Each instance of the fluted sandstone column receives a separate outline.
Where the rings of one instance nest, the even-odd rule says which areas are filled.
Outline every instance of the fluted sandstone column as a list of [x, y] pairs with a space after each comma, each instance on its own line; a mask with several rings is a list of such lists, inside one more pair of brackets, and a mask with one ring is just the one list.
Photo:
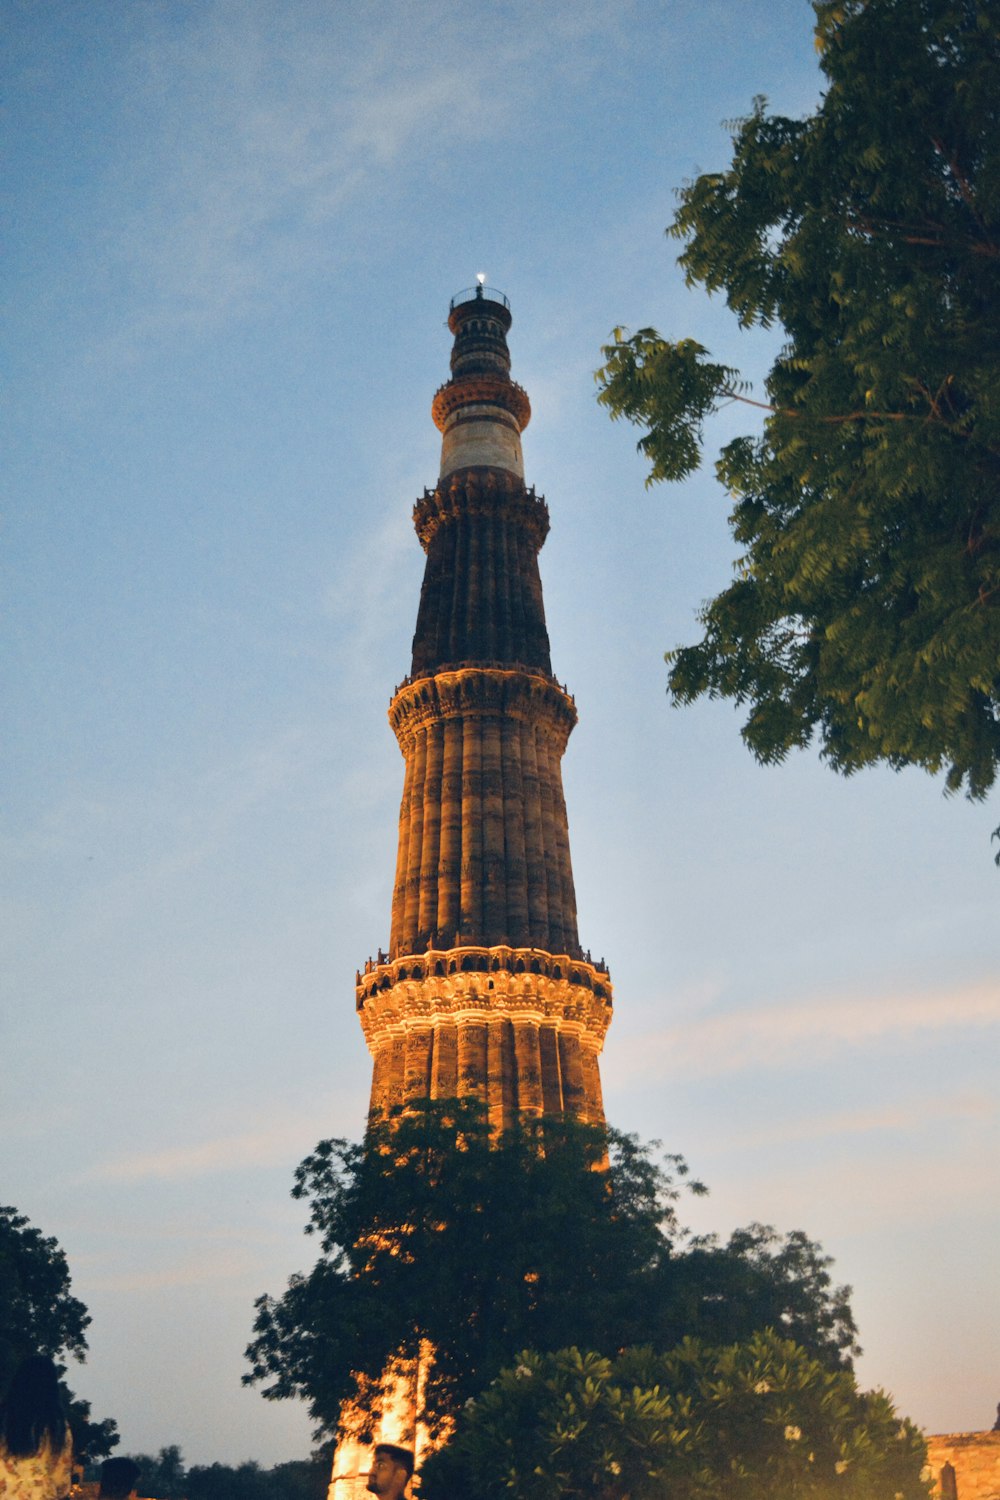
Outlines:
[[450, 1021], [439, 1021], [435, 1028], [433, 1062], [431, 1082], [431, 1094], [433, 1098], [445, 1099], [457, 1096], [459, 1092], [458, 1081], [458, 1054], [457, 1027], [455, 1023]]
[[501, 752], [502, 731], [499, 717], [483, 721], [481, 778], [482, 796], [483, 857], [483, 903], [482, 922], [483, 930], [496, 934], [502, 942], [508, 939], [505, 869], [503, 770]]
[[564, 1105], [557, 1033], [554, 1026], [542, 1026], [539, 1031], [539, 1049], [544, 1113], [550, 1115], [562, 1114]]
[[409, 854], [410, 809], [411, 808], [414, 768], [413, 757], [407, 757], [399, 822], [399, 836], [396, 871], [392, 907], [392, 934], [401, 933], [404, 925], [407, 865]]
[[524, 725], [521, 736], [526, 858], [526, 897], [528, 912], [528, 931], [531, 945], [543, 944], [548, 930], [548, 885], [543, 837], [543, 817], [538, 764], [535, 726], [529, 723]]
[[423, 825], [427, 802], [425, 782], [426, 772], [426, 735], [422, 734], [417, 738], [414, 754], [414, 763], [407, 842], [408, 854], [404, 905], [403, 928], [406, 938], [406, 945], [412, 951], [416, 946], [417, 921], [419, 906]]
[[511, 942], [523, 943], [529, 930], [524, 800], [520, 737], [516, 722], [505, 715], [501, 725], [501, 762], [502, 766], [501, 789], [503, 799], [502, 820], [505, 900], [508, 936]]
[[438, 902], [435, 926], [436, 934], [453, 934], [458, 930], [461, 908], [460, 872], [462, 841], [462, 768], [463, 762], [462, 721], [457, 718], [443, 720], [444, 751], [442, 767], [440, 824], [441, 828], [438, 873]]
[[461, 904], [460, 930], [465, 942], [473, 940], [482, 930], [483, 891], [482, 887], [483, 865], [482, 857], [484, 832], [482, 810], [482, 725], [479, 719], [471, 718], [464, 723], [463, 738]]
[[408, 1099], [429, 1097], [431, 1073], [431, 1052], [433, 1033], [430, 1025], [421, 1025], [409, 1028], [406, 1035], [406, 1044], [404, 1072], [404, 1094]]
[[543, 1103], [538, 1023], [532, 1020], [518, 1020], [513, 1023], [515, 1057], [516, 1061], [519, 1111], [525, 1117], [540, 1117], [543, 1112]]

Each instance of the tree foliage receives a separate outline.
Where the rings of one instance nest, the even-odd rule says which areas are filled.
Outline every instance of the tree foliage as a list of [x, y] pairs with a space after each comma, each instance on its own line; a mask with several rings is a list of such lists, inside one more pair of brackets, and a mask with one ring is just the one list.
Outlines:
[[[69, 1356], [82, 1363], [87, 1351], [86, 1330], [92, 1320], [84, 1304], [70, 1292], [71, 1278], [66, 1256], [54, 1237], [46, 1237], [12, 1206], [0, 1206], [0, 1392], [4, 1389], [21, 1359], [40, 1352], [58, 1362]], [[81, 1458], [106, 1456], [119, 1441], [114, 1420], [91, 1421], [91, 1403], [74, 1395], [62, 1381], [75, 1452]]]
[[543, 1356], [526, 1351], [459, 1415], [456, 1431], [446, 1447], [428, 1459], [422, 1467], [421, 1496], [434, 1500], [460, 1493], [473, 1500], [647, 1500], [774, 1500], [926, 1500], [928, 1489], [920, 1478], [926, 1450], [918, 1430], [897, 1418], [886, 1395], [858, 1392], [851, 1371], [831, 1369], [792, 1341], [764, 1331], [743, 1343], [714, 1348], [691, 1338], [664, 1355], [647, 1348], [627, 1350], [615, 1358], [571, 1348]]
[[179, 1446], [169, 1444], [155, 1455], [137, 1454], [129, 1455], [139, 1467], [138, 1492], [149, 1500], [326, 1500], [332, 1454], [328, 1449], [319, 1449], [308, 1460], [285, 1462], [266, 1470], [253, 1460], [234, 1465], [218, 1463], [186, 1467]]
[[91, 1402], [72, 1393], [63, 1379], [62, 1385], [66, 1399], [67, 1415], [72, 1434], [74, 1458], [77, 1463], [85, 1463], [98, 1461], [109, 1456], [120, 1442], [117, 1421], [111, 1418], [93, 1419]]
[[38, 1352], [56, 1360], [68, 1355], [82, 1362], [87, 1348], [85, 1332], [91, 1320], [84, 1304], [70, 1293], [71, 1279], [66, 1256], [54, 1237], [46, 1237], [13, 1207], [0, 1206], [0, 1358], [4, 1383], [19, 1360]]
[[[817, 735], [824, 758], [844, 774], [878, 761], [945, 772], [947, 788], [982, 798], [995, 779], [1000, 752], [1000, 77], [1000, 25], [995, 0], [815, 0], [817, 44], [827, 87], [817, 112], [801, 121], [768, 114], [762, 99], [735, 129], [731, 166], [686, 185], [670, 233], [686, 242], [680, 261], [689, 282], [723, 294], [743, 329], [780, 325], [788, 337], [767, 378], [762, 436], [738, 438], [724, 448], [715, 469], [735, 501], [730, 523], [741, 551], [734, 580], [702, 609], [703, 640], [669, 653], [669, 691], [679, 705], [706, 694], [749, 706], [742, 735], [759, 761], [776, 762]], [[717, 364], [691, 339], [670, 343], [648, 327], [632, 335], [617, 329], [598, 376], [602, 404], [646, 430], [638, 446], [651, 462], [650, 480], [682, 479], [698, 466], [705, 419], [726, 401], [749, 399], [736, 370]]]
[[651, 1341], [663, 1348], [690, 1331], [744, 1336], [768, 1322], [794, 1328], [829, 1366], [848, 1363], [856, 1335], [845, 1288], [832, 1289], [826, 1260], [803, 1234], [781, 1239], [762, 1225], [738, 1232], [724, 1248], [711, 1240], [688, 1240], [675, 1211], [687, 1167], [676, 1155], [658, 1160], [632, 1137], [564, 1121], [527, 1122], [497, 1141], [475, 1101], [448, 1101], [375, 1125], [363, 1144], [325, 1140], [299, 1168], [293, 1194], [310, 1200], [310, 1231], [320, 1239], [321, 1254], [311, 1273], [292, 1277], [284, 1296], [259, 1298], [247, 1383], [261, 1382], [267, 1398], [303, 1397], [322, 1430], [335, 1431], [343, 1404], [360, 1394], [366, 1415], [377, 1413], [377, 1384], [391, 1360], [433, 1350], [424, 1393], [426, 1421], [440, 1428], [523, 1347], [551, 1351], [573, 1343], [611, 1353], [630, 1343]]
[[850, 1304], [851, 1287], [833, 1285], [830, 1274], [832, 1259], [799, 1229], [782, 1237], [771, 1226], [754, 1223], [734, 1231], [723, 1246], [715, 1236], [694, 1237], [682, 1252], [662, 1261], [652, 1299], [655, 1313], [649, 1334], [658, 1348], [669, 1348], [694, 1332], [709, 1344], [718, 1345], [745, 1339], [752, 1331], [773, 1327], [823, 1363], [850, 1367], [851, 1355], [859, 1352]]
[[330, 1477], [332, 1454], [325, 1454], [317, 1459], [285, 1462], [266, 1470], [250, 1460], [234, 1467], [217, 1463], [205, 1466], [193, 1466], [186, 1472], [186, 1500], [326, 1500]]
[[181, 1448], [176, 1443], [162, 1447], [155, 1456], [143, 1453], [127, 1455], [138, 1465], [140, 1471], [136, 1489], [151, 1500], [182, 1500], [186, 1493], [186, 1473]]

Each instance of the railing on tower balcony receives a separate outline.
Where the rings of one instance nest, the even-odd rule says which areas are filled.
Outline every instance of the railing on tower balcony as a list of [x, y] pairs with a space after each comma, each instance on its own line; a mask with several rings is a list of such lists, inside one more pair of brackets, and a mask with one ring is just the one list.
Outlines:
[[463, 945], [460, 934], [455, 934], [457, 941], [454, 946], [444, 947], [429, 939], [425, 952], [391, 956], [380, 949], [375, 959], [369, 957], [362, 970], [356, 972], [357, 1009], [361, 1010], [366, 1002], [400, 982], [445, 979], [464, 974], [495, 974], [503, 970], [514, 975], [533, 974], [587, 989], [610, 1006], [608, 965], [603, 957], [595, 961], [589, 951], [577, 946], [572, 953], [555, 954], [543, 949], [507, 945]]
[[510, 303], [506, 295], [497, 289], [480, 284], [473, 287], [467, 288], [454, 295], [451, 299], [449, 306], [449, 311], [462, 304], [478, 300], [488, 301], [500, 304], [509, 311]]

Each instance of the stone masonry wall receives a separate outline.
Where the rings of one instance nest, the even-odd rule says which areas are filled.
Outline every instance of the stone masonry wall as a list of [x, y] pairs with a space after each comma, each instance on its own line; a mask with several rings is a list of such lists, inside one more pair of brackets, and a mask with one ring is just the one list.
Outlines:
[[[934, 1495], [942, 1500], [1000, 1500], [1000, 1432], [986, 1431], [927, 1436], [928, 1464], [934, 1484]], [[946, 1465], [950, 1465], [954, 1473], [953, 1486], [950, 1474], [946, 1474]]]

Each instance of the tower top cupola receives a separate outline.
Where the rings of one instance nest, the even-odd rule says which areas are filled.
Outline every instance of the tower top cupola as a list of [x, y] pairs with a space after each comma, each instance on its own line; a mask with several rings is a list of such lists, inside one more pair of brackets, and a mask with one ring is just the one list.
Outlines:
[[483, 466], [502, 469], [522, 480], [524, 474], [520, 435], [530, 420], [530, 403], [526, 391], [510, 378], [510, 358], [506, 338], [512, 319], [508, 297], [479, 281], [476, 287], [464, 290], [451, 299], [448, 325], [455, 338], [450, 363], [452, 378], [436, 392], [432, 405], [432, 418], [442, 434], [441, 479], [459, 469]]

